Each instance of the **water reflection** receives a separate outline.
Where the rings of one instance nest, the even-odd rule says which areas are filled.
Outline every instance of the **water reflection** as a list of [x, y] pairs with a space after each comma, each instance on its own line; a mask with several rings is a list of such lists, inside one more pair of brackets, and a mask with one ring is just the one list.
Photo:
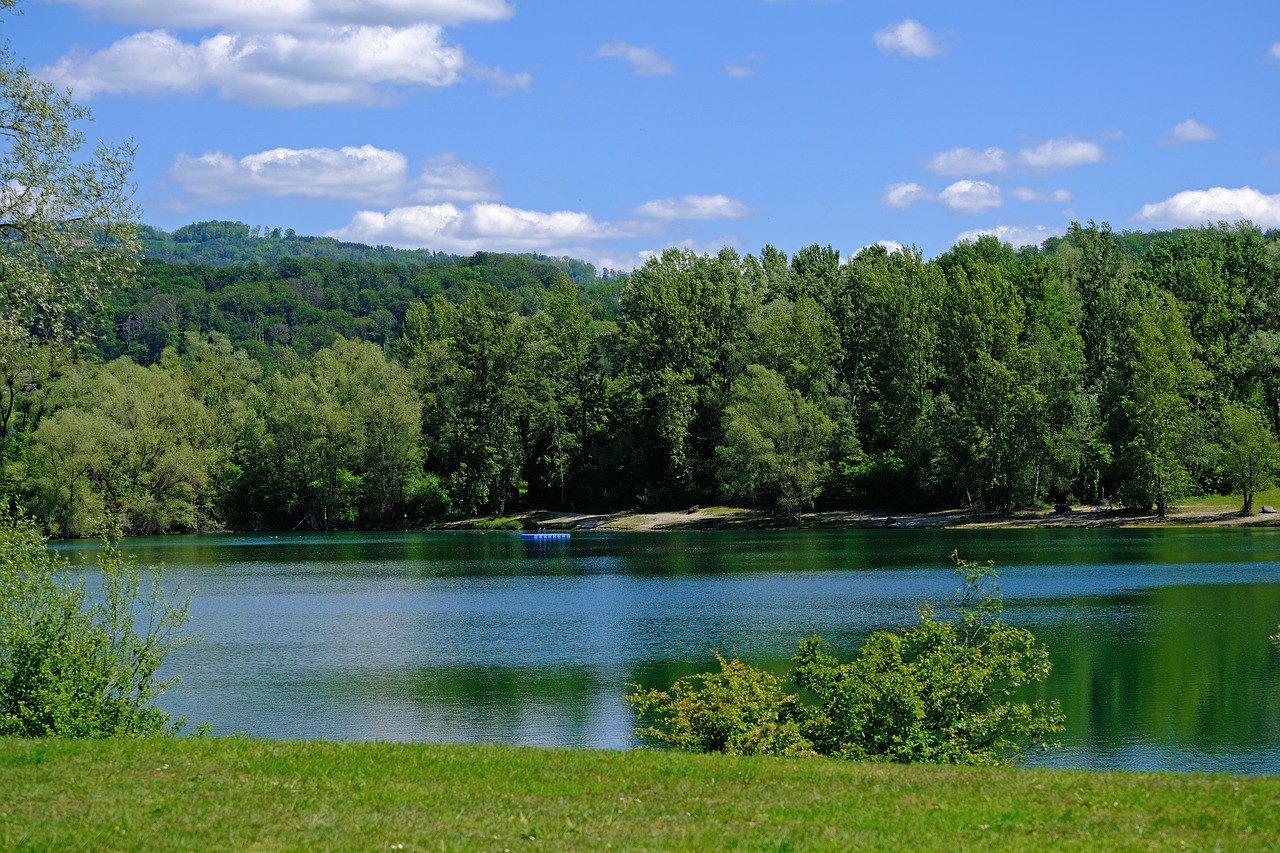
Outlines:
[[[712, 648], [782, 672], [800, 639], [818, 632], [848, 658], [871, 630], [909, 623], [917, 603], [943, 601], [956, 586], [946, 558], [952, 550], [1000, 564], [1009, 620], [1030, 627], [1050, 647], [1056, 670], [1042, 694], [1061, 700], [1069, 722], [1063, 748], [1042, 761], [1063, 766], [1280, 771], [1280, 657], [1266, 639], [1280, 621], [1280, 536], [1269, 531], [872, 531], [804, 533], [576, 534], [570, 542], [538, 547], [510, 533], [469, 533], [172, 537], [129, 541], [140, 562], [162, 562], [193, 591], [192, 630], [206, 639], [173, 663], [188, 671], [182, 693], [169, 697], [168, 708], [222, 732], [245, 731], [267, 737], [497, 742], [624, 748], [633, 722], [621, 697], [628, 681], [658, 686], [713, 665]], [[65, 547], [74, 559], [93, 551], [76, 542]]]

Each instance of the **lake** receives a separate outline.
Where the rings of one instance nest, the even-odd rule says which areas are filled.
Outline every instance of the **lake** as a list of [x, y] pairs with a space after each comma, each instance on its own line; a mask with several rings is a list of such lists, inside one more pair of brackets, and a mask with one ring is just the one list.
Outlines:
[[[942, 605], [958, 584], [948, 556], [997, 561], [1007, 621], [1029, 628], [1049, 647], [1055, 670], [1041, 693], [1061, 700], [1068, 723], [1062, 747], [1030, 763], [1067, 767], [1280, 773], [1280, 654], [1268, 641], [1280, 622], [1280, 531], [1264, 530], [905, 530], [646, 533], [578, 532], [567, 542], [530, 542], [511, 532], [187, 536], [125, 540], [122, 548], [144, 564], [161, 562], [192, 596], [190, 632], [203, 640], [170, 658], [185, 680], [160, 705], [194, 725], [208, 722], [215, 734], [248, 733], [257, 737], [497, 743], [626, 749], [635, 720], [622, 699], [628, 683], [666, 687], [678, 676], [715, 667], [712, 649], [782, 673], [801, 639], [819, 633], [843, 660], [852, 656], [868, 632], [912, 623], [921, 601]], [[67, 555], [93, 557], [89, 544], [60, 543]]]

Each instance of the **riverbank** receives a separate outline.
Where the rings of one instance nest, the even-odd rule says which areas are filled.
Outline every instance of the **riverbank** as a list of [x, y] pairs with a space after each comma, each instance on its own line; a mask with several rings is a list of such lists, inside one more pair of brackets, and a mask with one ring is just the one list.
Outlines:
[[145, 740], [0, 740], [0, 849], [13, 850], [579, 850], [809, 850], [1280, 849], [1280, 778], [1197, 774], [1094, 772], [1037, 769], [875, 765], [827, 760], [728, 757], [648, 751], [571, 751], [497, 746], [266, 741], [243, 738], [184, 738]]
[[[1059, 509], [1023, 510], [1008, 515], [960, 510], [908, 513], [887, 510], [837, 510], [806, 513], [802, 521], [804, 529], [925, 528], [1025, 528], [1048, 527], [1075, 528], [1160, 527], [1208, 526], [1213, 527], [1280, 527], [1280, 513], [1258, 511], [1243, 516], [1238, 497], [1214, 497], [1173, 506], [1163, 518], [1153, 512], [1079, 505]], [[507, 517], [512, 527], [555, 530], [649, 531], [764, 529], [785, 527], [785, 520], [757, 510], [722, 506], [699, 506], [680, 511], [653, 512], [581, 513], [535, 510]], [[493, 523], [484, 519], [466, 519], [446, 526], [451, 527], [473, 527]], [[1262, 496], [1280, 503], [1280, 491]], [[1254, 507], [1271, 506], [1258, 500]]]

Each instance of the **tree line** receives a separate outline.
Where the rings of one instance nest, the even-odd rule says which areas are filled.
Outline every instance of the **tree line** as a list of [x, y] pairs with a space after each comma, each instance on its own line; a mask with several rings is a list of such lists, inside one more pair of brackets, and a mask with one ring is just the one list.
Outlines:
[[[89, 348], [35, 342], [6, 355], [0, 389], [6, 488], [58, 534], [87, 535], [105, 527], [131, 533], [216, 529], [321, 529], [421, 525], [456, 514], [509, 513], [516, 505], [586, 509], [673, 507], [723, 500], [770, 510], [781, 524], [813, 507], [984, 508], [1005, 512], [1026, 506], [1101, 501], [1164, 512], [1172, 501], [1199, 492], [1253, 492], [1271, 483], [1280, 408], [1280, 240], [1245, 223], [1134, 237], [1088, 222], [1042, 248], [1019, 251], [985, 236], [926, 261], [919, 252], [871, 246], [846, 261], [829, 247], [809, 246], [790, 256], [768, 246], [758, 256], [669, 250], [622, 279], [574, 281], [561, 269], [553, 277], [443, 282], [441, 270], [318, 259], [285, 259], [255, 266], [143, 265], [142, 278], [102, 310], [103, 332]], [[360, 300], [380, 326], [316, 324], [311, 334], [243, 339], [244, 328], [291, 305], [346, 314]], [[151, 345], [120, 350], [133, 313], [112, 309], [149, 292], [151, 306], [166, 290], [194, 296]], [[462, 269], [532, 269], [531, 262], [487, 256]]]

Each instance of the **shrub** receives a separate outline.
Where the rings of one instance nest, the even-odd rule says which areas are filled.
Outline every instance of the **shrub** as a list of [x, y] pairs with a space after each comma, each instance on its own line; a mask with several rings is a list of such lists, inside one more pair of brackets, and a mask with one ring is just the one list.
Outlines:
[[153, 704], [177, 679], [158, 679], [156, 672], [166, 654], [190, 641], [181, 632], [188, 619], [188, 599], [169, 598], [162, 589], [160, 569], [152, 568], [147, 579], [108, 542], [100, 552], [101, 587], [93, 596], [87, 595], [84, 576], [72, 572], [67, 561], [50, 552], [33, 522], [8, 507], [0, 506], [0, 735], [93, 737], [173, 734], [183, 725]]
[[637, 736], [666, 747], [693, 752], [720, 752], [739, 755], [764, 754], [813, 754], [812, 745], [801, 732], [795, 695], [784, 693], [782, 679], [770, 673], [744, 664], [735, 656], [731, 662], [716, 652], [720, 673], [702, 673], [678, 679], [667, 692], [632, 684], [633, 692], [626, 697], [641, 717], [651, 713], [658, 724], [637, 731]]
[[1017, 694], [1024, 686], [1045, 681], [1051, 668], [1047, 651], [1029, 631], [1000, 622], [1002, 604], [993, 566], [961, 560], [951, 555], [963, 580], [949, 618], [941, 618], [926, 604], [919, 609], [917, 626], [871, 634], [853, 662], [843, 663], [825, 651], [819, 636], [801, 642], [789, 679], [805, 694], [784, 691], [783, 680], [735, 660], [728, 662], [718, 656], [722, 672], [701, 674], [678, 680], [668, 693], [634, 686], [628, 699], [642, 718], [651, 714], [656, 724], [636, 731], [641, 738], [672, 748], [701, 751], [813, 754], [860, 760], [965, 764], [1000, 764], [1021, 761], [1026, 747], [1049, 749], [1048, 738], [1064, 729], [1059, 703], [1019, 701]]

